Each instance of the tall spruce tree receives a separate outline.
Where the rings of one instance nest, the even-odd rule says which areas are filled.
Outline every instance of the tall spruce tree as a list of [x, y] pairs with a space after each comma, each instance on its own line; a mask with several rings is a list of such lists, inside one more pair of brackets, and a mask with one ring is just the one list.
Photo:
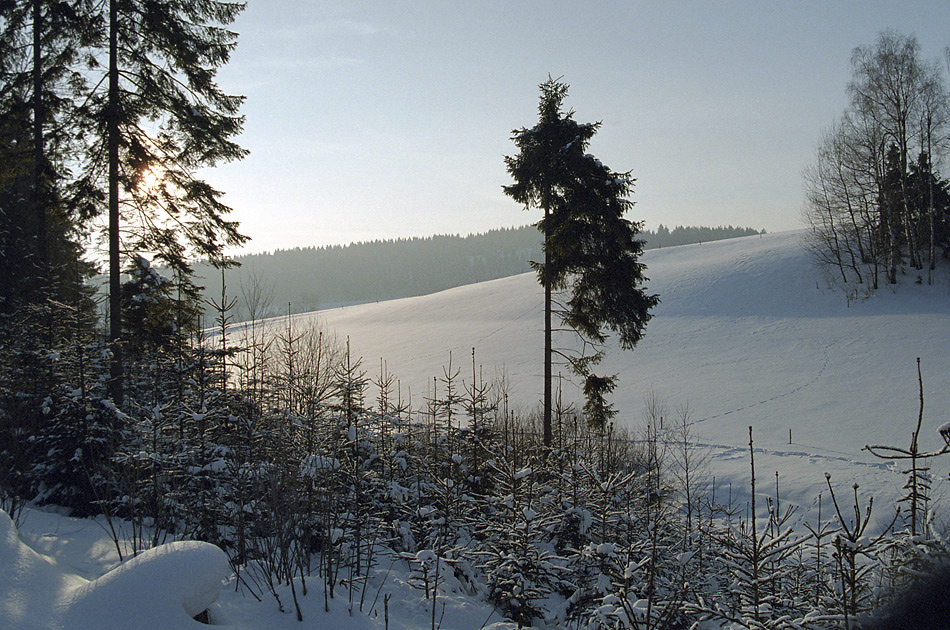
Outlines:
[[[556, 315], [596, 350], [591, 354], [564, 356], [577, 374], [584, 378], [585, 412], [591, 425], [602, 426], [616, 413], [605, 398], [616, 385], [616, 376], [597, 376], [590, 369], [601, 360], [608, 330], [618, 335], [622, 349], [632, 349], [640, 339], [659, 298], [643, 291], [645, 266], [638, 260], [645, 244], [636, 238], [643, 224], [623, 218], [633, 204], [628, 198], [634, 181], [628, 173], [614, 172], [586, 151], [601, 123], [576, 123], [572, 111], [563, 111], [563, 102], [570, 86], [552, 78], [540, 85], [539, 121], [534, 127], [514, 130], [511, 137], [520, 154], [505, 158], [507, 169], [516, 183], [503, 187], [504, 192], [527, 209], [539, 208], [544, 216], [536, 225], [544, 237], [544, 262], [532, 263], [544, 288], [544, 380], [543, 439], [546, 446], [552, 444], [552, 364], [555, 351], [552, 340], [552, 314]], [[554, 292], [566, 292], [567, 300], [555, 307]]]
[[244, 98], [225, 94], [215, 82], [217, 69], [227, 63], [238, 36], [226, 28], [244, 7], [243, 3], [181, 0], [108, 0], [97, 9], [101, 26], [98, 53], [91, 56], [91, 65], [105, 72], [100, 89], [93, 94], [87, 114], [94, 123], [86, 172], [80, 187], [107, 203], [109, 245], [110, 339], [112, 351], [111, 394], [117, 403], [123, 399], [122, 327], [120, 270], [123, 258], [141, 253], [170, 266], [185, 279], [191, 276], [189, 261], [200, 256], [225, 266], [224, 247], [246, 242], [236, 223], [225, 218], [231, 209], [220, 201], [221, 193], [196, 175], [199, 169], [243, 157], [246, 152], [231, 139], [242, 129], [243, 117], [237, 113]]
[[[86, 84], [78, 63], [80, 50], [90, 33], [84, 12], [86, 0], [0, 0], [0, 463], [3, 491], [25, 498], [59, 500], [64, 494], [42, 492], [59, 485], [64, 478], [52, 470], [73, 472], [70, 482], [75, 489], [97, 473], [88, 458], [96, 412], [87, 406], [93, 369], [86, 353], [95, 330], [94, 305], [84, 281], [91, 275], [93, 266], [84, 261], [82, 244], [88, 218], [73, 201], [70, 166], [81, 151], [75, 140], [75, 114]], [[74, 474], [81, 469], [76, 453], [81, 451], [85, 473]]]
[[81, 261], [82, 251], [79, 242], [88, 217], [81, 214], [71, 200], [68, 188], [70, 157], [77, 152], [72, 125], [76, 100], [85, 84], [83, 75], [76, 68], [80, 48], [90, 34], [89, 23], [82, 12], [85, 1], [1, 0], [0, 5], [0, 111], [6, 140], [1, 150], [0, 182], [3, 198], [0, 204], [0, 237], [4, 240], [2, 268], [3, 283], [12, 289], [1, 293], [8, 308], [25, 305], [37, 305], [49, 298], [72, 305], [83, 294], [77, 287], [92, 269]]

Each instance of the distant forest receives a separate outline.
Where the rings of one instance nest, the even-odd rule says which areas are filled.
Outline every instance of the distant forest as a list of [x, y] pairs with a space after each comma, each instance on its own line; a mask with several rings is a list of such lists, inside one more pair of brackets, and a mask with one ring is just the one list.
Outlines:
[[[241, 266], [226, 270], [225, 277], [228, 300], [237, 299], [230, 314], [235, 322], [290, 313], [298, 313], [355, 304], [428, 294], [454, 287], [523, 273], [531, 270], [530, 261], [541, 261], [541, 235], [534, 226], [493, 230], [469, 236], [447, 235], [364, 242], [343, 246], [307, 247], [234, 257]], [[672, 230], [660, 224], [655, 232], [647, 230], [640, 233], [648, 249], [712, 241], [764, 233], [751, 228], [725, 227], [676, 227]], [[221, 272], [200, 263], [195, 270], [207, 301], [221, 302]], [[214, 309], [209, 305], [206, 309], [209, 324]]]

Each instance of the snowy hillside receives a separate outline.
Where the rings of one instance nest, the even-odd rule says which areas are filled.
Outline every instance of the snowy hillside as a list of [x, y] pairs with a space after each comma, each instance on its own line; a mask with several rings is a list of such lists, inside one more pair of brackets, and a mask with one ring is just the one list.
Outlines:
[[[832, 289], [800, 245], [800, 232], [749, 237], [648, 251], [643, 257], [651, 291], [662, 299], [641, 343], [631, 352], [610, 348], [603, 370], [619, 374], [620, 382], [613, 399], [620, 412], [617, 423], [635, 427], [642, 422], [646, 400], [653, 394], [673, 412], [687, 405], [699, 440], [713, 449], [712, 473], [744, 490], [748, 473], [748, 426], [753, 425], [760, 477], [773, 479], [778, 470], [785, 494], [806, 508], [824, 487], [824, 471], [848, 488], [854, 480], [869, 494], [881, 495], [879, 505], [903, 483], [896, 469], [860, 450], [867, 443], [908, 446], [919, 408], [916, 357], [920, 357], [924, 377], [925, 411], [921, 448], [935, 448], [942, 444], [935, 428], [950, 419], [950, 372], [946, 363], [950, 344], [950, 286], [945, 278], [933, 286], [915, 284], [909, 275], [897, 289], [885, 288], [869, 298], [849, 302], [840, 289]], [[376, 374], [381, 357], [401, 382], [404, 396], [411, 389], [414, 405], [420, 404], [434, 377], [441, 377], [451, 350], [454, 363], [470, 381], [472, 347], [487, 379], [503, 369], [510, 380], [514, 402], [529, 409], [541, 398], [542, 291], [531, 273], [419, 297], [321, 312], [295, 318], [295, 327], [315, 320], [341, 338], [349, 337], [354, 355], [363, 357], [369, 375]], [[936, 470], [950, 470], [950, 461], [937, 461]]]
[[[772, 494], [778, 471], [783, 502], [799, 504], [799, 519], [810, 520], [819, 491], [827, 493], [824, 472], [846, 496], [857, 482], [862, 497], [875, 496], [875, 522], [889, 522], [903, 479], [900, 466], [880, 461], [861, 449], [867, 443], [907, 446], [919, 411], [916, 358], [921, 357], [926, 401], [921, 447], [934, 450], [942, 444], [935, 429], [946, 422], [950, 401], [950, 285], [944, 276], [936, 286], [916, 285], [910, 277], [894, 291], [887, 287], [870, 298], [849, 302], [840, 290], [829, 289], [800, 246], [800, 233], [786, 233], [649, 251], [642, 260], [648, 265], [649, 289], [663, 299], [641, 344], [631, 353], [611, 348], [604, 368], [621, 377], [613, 399], [620, 412], [617, 422], [635, 429], [643, 423], [646, 400], [655, 396], [673, 417], [687, 406], [697, 442], [709, 448], [710, 471], [722, 493], [728, 488], [741, 503], [749, 494], [748, 427], [753, 425], [760, 494]], [[21, 515], [18, 530], [0, 511], [0, 628], [43, 630], [110, 628], [201, 628], [189, 617], [212, 602], [228, 568], [220, 551], [203, 543], [185, 542], [148, 551], [120, 565], [105, 520], [75, 519], [31, 508]], [[536, 405], [541, 392], [541, 292], [532, 274], [458, 288], [433, 295], [296, 316], [291, 323], [298, 331], [312, 322], [350, 341], [353, 355], [364, 357], [364, 369], [373, 377], [381, 358], [400, 380], [401, 393], [418, 409], [448, 360], [470, 381], [472, 347], [487, 379], [504, 370], [511, 384], [512, 403], [528, 411]], [[301, 601], [304, 624], [297, 623], [290, 594], [283, 591], [283, 613], [271, 597], [261, 602], [237, 592], [235, 580], [228, 582], [210, 613], [215, 623], [238, 629], [334, 627], [338, 629], [431, 627], [434, 617], [425, 606], [405, 560], [380, 562], [367, 582], [365, 603], [340, 596], [326, 604], [318, 587]], [[439, 624], [442, 629], [511, 628], [492, 605], [455, 582], [448, 571], [440, 588]], [[947, 479], [949, 455], [932, 463], [937, 480]], [[287, 327], [285, 318], [267, 324]]]

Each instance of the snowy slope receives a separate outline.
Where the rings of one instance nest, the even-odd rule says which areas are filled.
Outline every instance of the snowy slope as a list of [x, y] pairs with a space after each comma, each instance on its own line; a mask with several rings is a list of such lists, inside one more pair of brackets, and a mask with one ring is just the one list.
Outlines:
[[[612, 347], [603, 369], [621, 376], [613, 399], [621, 413], [617, 422], [633, 427], [642, 424], [646, 399], [653, 393], [671, 409], [688, 406], [699, 442], [710, 445], [715, 457], [710, 470], [721, 481], [745, 488], [748, 471], [748, 426], [753, 425], [760, 479], [773, 480], [778, 470], [784, 494], [807, 507], [824, 487], [824, 471], [847, 489], [856, 481], [866, 493], [891, 496], [901, 483], [900, 475], [880, 473], [898, 469], [860, 450], [867, 443], [907, 446], [919, 410], [916, 358], [921, 357], [926, 403], [922, 448], [937, 448], [941, 443], [934, 429], [945, 421], [950, 402], [950, 286], [944, 277], [934, 286], [916, 285], [909, 276], [896, 290], [886, 287], [871, 297], [849, 302], [840, 289], [831, 289], [800, 246], [800, 232], [756, 236], [649, 251], [641, 258], [647, 266], [648, 289], [662, 299], [639, 347], [627, 353]], [[532, 273], [418, 297], [297, 316], [295, 327], [317, 321], [341, 338], [349, 337], [354, 354], [363, 357], [369, 375], [375, 374], [382, 357], [417, 407], [450, 358], [470, 381], [472, 347], [487, 379], [502, 368], [511, 379], [514, 401], [527, 409], [536, 405], [541, 393], [541, 291]], [[950, 462], [934, 463], [944, 479]]]
[[[945, 277], [933, 286], [906, 283], [850, 305], [840, 291], [826, 288], [820, 272], [812, 267], [799, 244], [800, 234], [788, 233], [650, 251], [644, 256], [650, 289], [663, 299], [643, 341], [632, 353], [611, 349], [605, 369], [620, 374], [621, 383], [614, 397], [623, 424], [635, 428], [643, 422], [645, 400], [654, 394], [671, 409], [688, 404], [698, 442], [711, 450], [710, 472], [742, 501], [748, 494], [748, 425], [754, 425], [760, 493], [770, 493], [778, 470], [784, 499], [801, 505], [800, 518], [809, 519], [827, 471], [845, 498], [857, 482], [863, 497], [875, 496], [876, 521], [888, 521], [902, 481], [900, 466], [878, 461], [860, 449], [868, 442], [907, 446], [919, 410], [915, 357], [922, 358], [926, 402], [922, 447], [938, 448], [936, 427], [946, 422], [950, 401], [950, 285]], [[199, 628], [187, 615], [213, 598], [224, 570], [218, 550], [193, 543], [156, 550], [120, 566], [104, 522], [70, 518], [28, 509], [18, 531], [0, 511], [0, 627], [21, 630], [87, 630], [104, 627]], [[440, 376], [450, 353], [468, 380], [473, 346], [487, 377], [504, 368], [516, 403], [529, 410], [540, 399], [541, 293], [532, 274], [454, 289], [435, 295], [298, 316], [293, 326], [321, 323], [342, 339], [349, 335], [354, 354], [362, 356], [371, 375], [382, 357], [418, 408], [433, 377]], [[320, 595], [302, 598], [304, 625], [269, 600], [262, 603], [236, 593], [231, 582], [211, 609], [215, 622], [236, 629], [333, 627], [342, 630], [385, 627], [383, 603], [388, 599], [392, 630], [428, 627], [431, 618], [400, 563], [387, 568], [383, 563], [367, 589], [375, 599], [353, 615], [342, 597], [325, 613]], [[442, 629], [509, 628], [487, 604], [447, 585]], [[947, 479], [950, 455], [933, 463], [938, 478]]]

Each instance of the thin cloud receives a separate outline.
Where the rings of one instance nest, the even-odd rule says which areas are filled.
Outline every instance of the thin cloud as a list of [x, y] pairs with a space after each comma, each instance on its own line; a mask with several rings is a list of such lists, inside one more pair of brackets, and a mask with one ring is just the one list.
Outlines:
[[277, 28], [271, 33], [277, 38], [287, 40], [307, 39], [317, 35], [325, 36], [330, 35], [336, 35], [368, 37], [391, 32], [388, 27], [380, 27], [370, 23], [356, 20], [338, 18], [311, 22], [292, 28]]
[[366, 61], [356, 57], [329, 55], [321, 55], [312, 57], [304, 57], [276, 56], [256, 59], [252, 65], [264, 70], [277, 68], [288, 70], [324, 69], [333, 68], [348, 68], [366, 65]]

